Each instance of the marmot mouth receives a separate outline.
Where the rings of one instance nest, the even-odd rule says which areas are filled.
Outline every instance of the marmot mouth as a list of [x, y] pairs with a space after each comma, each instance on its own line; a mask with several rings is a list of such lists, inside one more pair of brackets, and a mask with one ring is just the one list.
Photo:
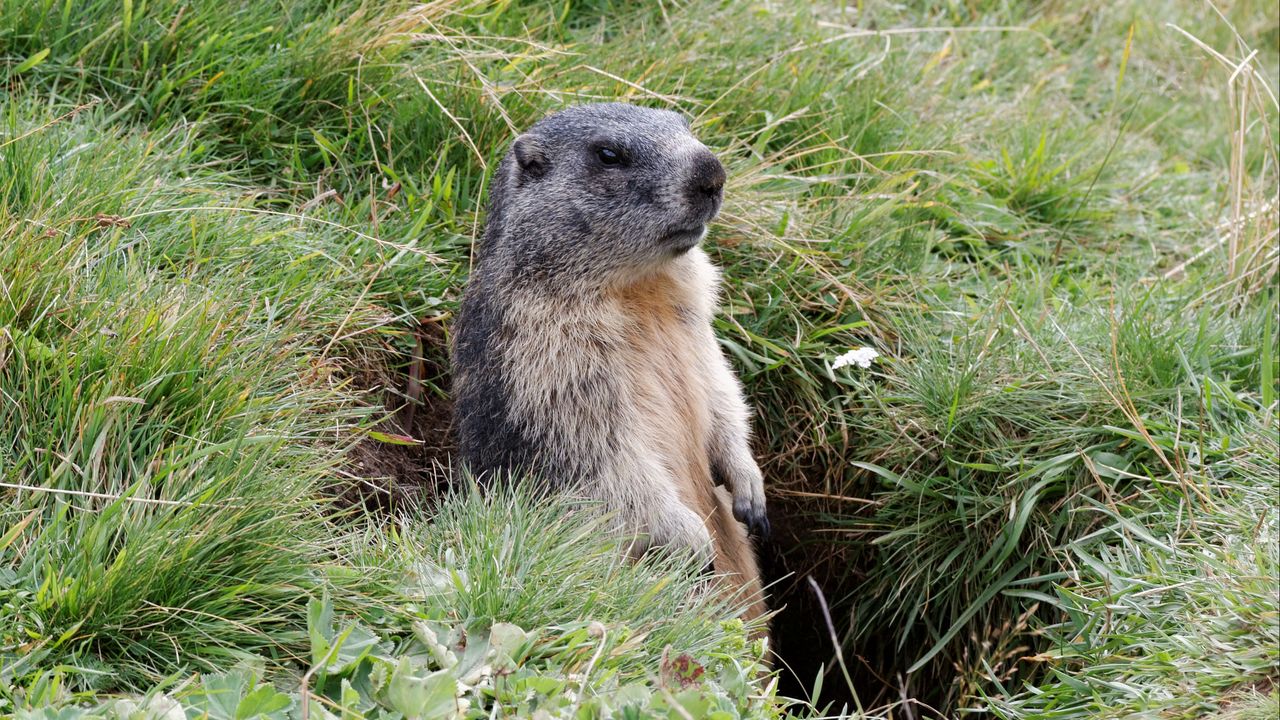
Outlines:
[[677, 250], [687, 250], [697, 245], [702, 239], [705, 233], [705, 225], [699, 224], [673, 229], [662, 237], [663, 244], [668, 245]]

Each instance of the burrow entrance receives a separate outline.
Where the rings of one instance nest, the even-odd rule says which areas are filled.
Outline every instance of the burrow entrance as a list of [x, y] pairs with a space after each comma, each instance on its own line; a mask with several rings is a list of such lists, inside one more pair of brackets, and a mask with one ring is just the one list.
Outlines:
[[[944, 687], [933, 693], [911, 685], [898, 671], [895, 638], [891, 632], [860, 640], [855, 649], [844, 643], [838, 657], [836, 643], [843, 643], [850, 631], [849, 597], [851, 573], [839, 566], [843, 558], [815, 531], [812, 517], [804, 508], [771, 497], [769, 512], [774, 533], [769, 544], [759, 548], [761, 570], [769, 595], [770, 605], [777, 613], [771, 625], [771, 639], [779, 672], [779, 695], [807, 701], [830, 715], [862, 707], [869, 711], [896, 703], [889, 717], [911, 720], [941, 716], [930, 707], [936, 707]], [[839, 656], [843, 656], [844, 668], [840, 667]], [[818, 697], [812, 694], [820, 686]]]

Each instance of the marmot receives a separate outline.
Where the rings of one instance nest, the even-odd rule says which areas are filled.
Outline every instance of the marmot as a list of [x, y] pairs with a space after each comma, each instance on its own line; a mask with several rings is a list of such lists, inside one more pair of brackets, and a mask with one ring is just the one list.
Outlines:
[[492, 178], [487, 222], [453, 334], [455, 421], [461, 458], [474, 475], [523, 472], [602, 502], [631, 541], [634, 556], [652, 545], [685, 546], [734, 583], [752, 603], [746, 616], [754, 618], [766, 611], [755, 556], [742, 521], [760, 538], [768, 534], [762, 475], [749, 449], [749, 413], [741, 388], [712, 332], [720, 272], [698, 246], [721, 205], [725, 171], [715, 156], [693, 136], [682, 114], [609, 102], [573, 107], [545, 117], [514, 141]]

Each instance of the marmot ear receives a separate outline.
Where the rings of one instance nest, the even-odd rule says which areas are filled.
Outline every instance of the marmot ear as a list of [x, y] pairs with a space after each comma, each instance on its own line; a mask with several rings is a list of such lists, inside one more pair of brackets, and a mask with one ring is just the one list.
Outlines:
[[513, 145], [512, 150], [521, 172], [532, 177], [541, 177], [547, 170], [549, 165], [546, 151], [536, 138], [527, 133], [516, 138]]

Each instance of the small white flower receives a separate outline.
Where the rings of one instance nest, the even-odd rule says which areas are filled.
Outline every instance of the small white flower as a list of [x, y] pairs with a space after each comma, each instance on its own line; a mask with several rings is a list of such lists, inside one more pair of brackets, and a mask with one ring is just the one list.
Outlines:
[[832, 370], [837, 370], [848, 365], [856, 365], [862, 368], [869, 368], [874, 360], [881, 355], [874, 348], [868, 347], [860, 347], [849, 351], [836, 358], [832, 363]]

